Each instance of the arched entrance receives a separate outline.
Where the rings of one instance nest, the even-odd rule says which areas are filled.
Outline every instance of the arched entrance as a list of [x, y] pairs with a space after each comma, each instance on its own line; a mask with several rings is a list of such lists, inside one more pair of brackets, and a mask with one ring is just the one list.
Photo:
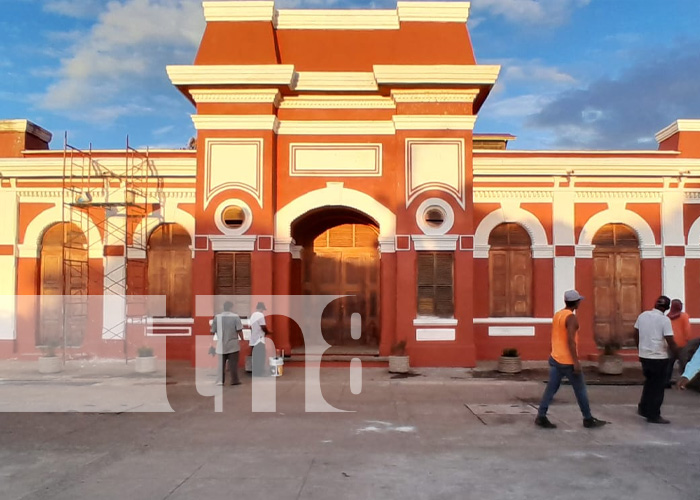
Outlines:
[[635, 231], [625, 224], [607, 224], [597, 231], [592, 241], [595, 246], [593, 253], [594, 307], [594, 336], [599, 346], [611, 343], [623, 346], [633, 346], [634, 324], [641, 311], [641, 280], [639, 243]]
[[[292, 233], [296, 242], [303, 247], [302, 256], [301, 289], [303, 294], [328, 295], [348, 295], [334, 301], [327, 306], [322, 317], [322, 332], [325, 340], [338, 350], [357, 351], [374, 350], [378, 349], [380, 334], [380, 319], [379, 306], [380, 278], [378, 238], [378, 229], [376, 223], [360, 212], [347, 208], [324, 208], [308, 213], [293, 224]], [[353, 338], [351, 327], [354, 315], [361, 328], [359, 338]]]
[[185, 228], [178, 224], [168, 223], [159, 226], [152, 232], [148, 240], [147, 262], [148, 294], [165, 296], [166, 302], [165, 317], [174, 318], [192, 318], [191, 312], [192, 265], [191, 238]]
[[37, 346], [58, 346], [77, 347], [81, 345], [84, 337], [88, 311], [87, 302], [88, 288], [88, 256], [87, 239], [84, 234], [74, 223], [57, 223], [46, 230], [41, 240], [39, 292], [41, 296], [40, 303], [39, 324], [36, 341]]

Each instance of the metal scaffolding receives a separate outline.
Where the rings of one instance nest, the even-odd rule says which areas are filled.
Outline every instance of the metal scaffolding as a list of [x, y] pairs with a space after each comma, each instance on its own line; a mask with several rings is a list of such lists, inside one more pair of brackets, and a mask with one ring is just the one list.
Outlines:
[[[105, 307], [110, 309], [103, 314], [102, 338], [106, 340], [122, 340], [125, 361], [128, 357], [127, 346], [127, 295], [145, 295], [146, 277], [147, 222], [149, 210], [149, 186], [152, 168], [148, 149], [144, 152], [131, 147], [127, 135], [124, 170], [107, 168], [93, 158], [92, 146], [85, 152], [68, 144], [67, 133], [64, 142], [63, 185], [63, 216], [64, 228], [78, 227], [79, 231], [64, 230], [63, 249], [64, 297], [76, 296], [81, 298], [64, 300], [63, 333], [64, 360], [66, 348], [71, 347], [70, 343], [77, 320], [85, 327], [87, 323], [87, 304], [90, 282], [89, 254], [91, 249], [100, 243], [104, 244], [104, 262], [103, 283], [93, 285], [102, 287], [105, 296], [115, 296], [113, 301], [105, 297]], [[87, 255], [76, 253], [80, 245], [87, 251]]]

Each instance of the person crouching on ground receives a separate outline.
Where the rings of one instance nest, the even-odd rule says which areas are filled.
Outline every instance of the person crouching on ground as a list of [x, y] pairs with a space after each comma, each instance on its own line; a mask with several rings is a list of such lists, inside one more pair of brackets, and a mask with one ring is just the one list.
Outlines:
[[575, 290], [565, 291], [564, 298], [566, 307], [555, 314], [552, 325], [552, 351], [549, 360], [550, 371], [549, 380], [543, 395], [535, 421], [536, 425], [543, 428], [552, 429], [557, 427], [547, 417], [547, 412], [550, 405], [561, 384], [562, 379], [566, 377], [572, 386], [583, 417], [583, 426], [587, 428], [598, 428], [604, 426], [608, 422], [595, 418], [591, 414], [585, 381], [582, 372], [577, 351], [579, 323], [575, 313], [583, 297]]
[[694, 386], [697, 390], [700, 383], [700, 349], [697, 349], [690, 360], [685, 366], [685, 368], [678, 382], [677, 386], [679, 390], [684, 390], [690, 386]]
[[217, 340], [216, 352], [219, 356], [219, 368], [217, 378], [217, 385], [223, 385], [225, 382], [225, 371], [227, 361], [231, 377], [231, 385], [241, 385], [238, 373], [238, 367], [240, 348], [239, 340], [243, 340], [243, 332], [242, 323], [240, 317], [232, 311], [233, 307], [233, 303], [227, 300], [223, 306], [224, 311], [214, 317], [211, 327], [211, 332]]
[[662, 295], [657, 300], [653, 309], [642, 312], [637, 319], [634, 326], [635, 332], [635, 339], [638, 347], [640, 360], [645, 380], [642, 393], [637, 412], [649, 422], [659, 424], [669, 424], [670, 422], [661, 416], [661, 407], [663, 403], [668, 372], [669, 350], [673, 356], [679, 355], [674, 339], [671, 321], [664, 313], [669, 309], [671, 301], [668, 297]]

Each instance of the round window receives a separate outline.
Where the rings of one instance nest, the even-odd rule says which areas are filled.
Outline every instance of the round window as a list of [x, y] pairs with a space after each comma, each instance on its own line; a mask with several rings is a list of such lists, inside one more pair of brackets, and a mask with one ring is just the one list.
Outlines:
[[246, 214], [242, 207], [236, 205], [232, 205], [227, 207], [223, 210], [221, 218], [223, 223], [227, 228], [234, 229], [238, 229], [242, 227], [245, 222], [246, 218]]
[[426, 224], [430, 227], [435, 228], [439, 228], [445, 223], [446, 213], [441, 207], [431, 206], [426, 209], [424, 213], [424, 220]]

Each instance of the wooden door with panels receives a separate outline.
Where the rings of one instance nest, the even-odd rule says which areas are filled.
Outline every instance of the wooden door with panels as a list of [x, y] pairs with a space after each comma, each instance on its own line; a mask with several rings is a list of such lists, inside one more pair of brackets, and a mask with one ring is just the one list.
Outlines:
[[153, 316], [176, 318], [192, 318], [192, 268], [191, 239], [187, 230], [178, 224], [162, 224], [155, 229], [148, 240], [147, 261], [147, 279], [148, 295], [155, 296], [165, 296], [165, 311], [155, 311]]
[[88, 308], [88, 257], [87, 238], [74, 223], [59, 223], [50, 227], [43, 235], [40, 254], [40, 273], [39, 282], [40, 304], [36, 342], [37, 346], [56, 346], [77, 347], [82, 345], [87, 324]]
[[[371, 226], [363, 224], [341, 224], [325, 231], [313, 240], [313, 244], [304, 248], [302, 276], [302, 289], [305, 294], [322, 295], [342, 295], [346, 296], [330, 303], [326, 308], [321, 319], [321, 328], [325, 341], [334, 346], [359, 347], [378, 347], [380, 332], [379, 305], [379, 262], [378, 237], [376, 229]], [[359, 322], [361, 334], [359, 339], [352, 339], [351, 329], [353, 314], [359, 314]]]
[[522, 226], [514, 223], [503, 223], [492, 230], [489, 239], [489, 287], [490, 291], [489, 304], [490, 317], [531, 317], [533, 313], [533, 272], [531, 242], [530, 236]]
[[631, 347], [634, 343], [634, 324], [641, 311], [641, 263], [637, 234], [629, 227], [622, 224], [608, 224], [599, 230], [593, 239], [594, 249], [593, 256], [594, 320], [594, 336], [598, 344], [602, 346], [610, 343]]

